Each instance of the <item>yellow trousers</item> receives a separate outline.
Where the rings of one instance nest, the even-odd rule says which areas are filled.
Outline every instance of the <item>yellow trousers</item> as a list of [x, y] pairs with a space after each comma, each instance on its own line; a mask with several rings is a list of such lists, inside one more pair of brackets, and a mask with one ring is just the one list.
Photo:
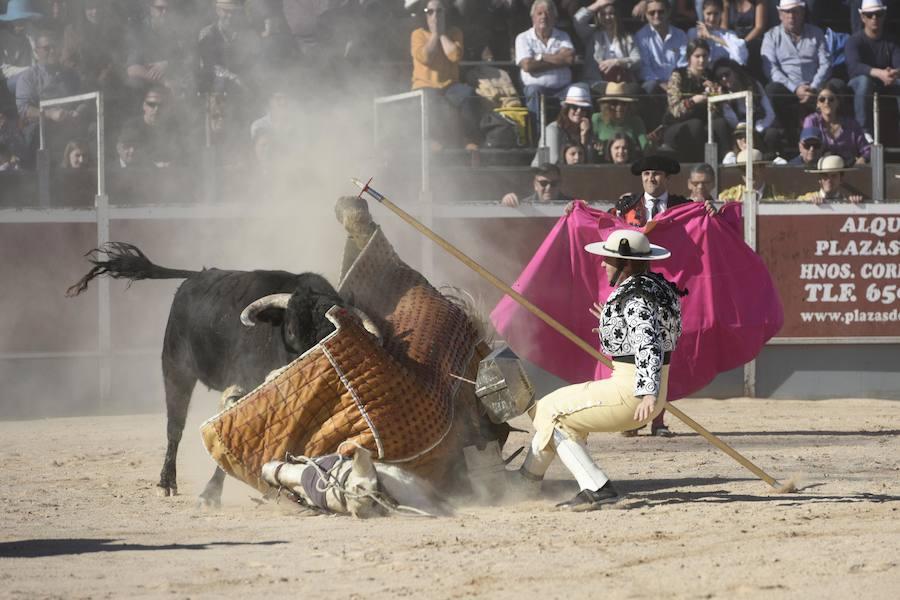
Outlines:
[[539, 400], [530, 412], [536, 431], [532, 444], [532, 451], [537, 453], [547, 448], [551, 441], [554, 429], [559, 429], [573, 440], [584, 441], [590, 432], [618, 432], [635, 429], [649, 422], [665, 408], [669, 367], [663, 364], [660, 375], [660, 387], [654, 412], [646, 421], [635, 421], [634, 413], [641, 400], [633, 395], [635, 379], [635, 364], [614, 361], [613, 375], [607, 379], [571, 385], [558, 389]]

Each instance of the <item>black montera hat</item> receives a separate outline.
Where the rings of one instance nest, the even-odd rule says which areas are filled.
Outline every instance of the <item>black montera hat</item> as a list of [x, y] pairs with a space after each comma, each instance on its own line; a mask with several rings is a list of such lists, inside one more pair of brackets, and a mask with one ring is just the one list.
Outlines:
[[666, 157], [658, 155], [650, 155], [642, 158], [631, 164], [631, 171], [633, 175], [638, 176], [644, 171], [662, 171], [670, 175], [678, 174], [680, 171], [680, 164], [676, 160]]

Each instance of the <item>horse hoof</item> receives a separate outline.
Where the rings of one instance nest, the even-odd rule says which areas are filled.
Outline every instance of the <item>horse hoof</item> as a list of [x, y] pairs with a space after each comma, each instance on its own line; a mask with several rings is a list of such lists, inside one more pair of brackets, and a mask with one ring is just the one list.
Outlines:
[[175, 496], [178, 494], [177, 490], [177, 486], [171, 486], [157, 485], [157, 496], [162, 497], [166, 497]]
[[201, 510], [220, 509], [222, 505], [220, 496], [217, 497], [209, 496], [201, 494], [198, 498], [196, 507]]

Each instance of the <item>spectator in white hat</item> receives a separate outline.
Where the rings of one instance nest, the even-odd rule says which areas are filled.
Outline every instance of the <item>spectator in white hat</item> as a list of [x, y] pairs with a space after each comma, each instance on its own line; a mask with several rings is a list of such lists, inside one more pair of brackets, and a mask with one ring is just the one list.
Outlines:
[[590, 164], [596, 162], [597, 154], [597, 141], [592, 131], [591, 116], [592, 103], [590, 94], [584, 85], [577, 84], [569, 87], [564, 98], [560, 112], [556, 121], [548, 125], [539, 143], [539, 150], [532, 162], [532, 166], [538, 166], [540, 149], [545, 147], [549, 148], [549, 163], [558, 164], [563, 157], [562, 150], [566, 144], [576, 143], [582, 145], [586, 151], [586, 163]]
[[862, 19], [863, 29], [850, 37], [845, 47], [845, 53], [849, 78], [849, 86], [853, 89], [854, 99], [854, 112], [856, 120], [864, 129], [870, 140], [873, 134], [872, 109], [872, 96], [874, 92], [896, 96], [900, 108], [900, 47], [894, 41], [884, 38], [887, 10], [883, 0], [863, 0], [859, 12]]
[[766, 33], [762, 46], [763, 69], [769, 81], [765, 91], [773, 101], [776, 114], [792, 139], [796, 139], [801, 117], [815, 109], [818, 92], [828, 83], [837, 89], [845, 85], [838, 80], [828, 81], [832, 61], [822, 29], [806, 22], [806, 5], [804, 0], [779, 0], [778, 12], [781, 23]]
[[818, 175], [819, 189], [801, 196], [799, 200], [820, 204], [828, 202], [848, 202], [856, 204], [863, 202], [863, 196], [855, 190], [845, 190], [843, 180], [845, 172], [855, 169], [851, 167], [846, 167], [842, 158], [837, 155], [828, 155], [819, 159], [815, 169], [806, 169], [805, 172]]

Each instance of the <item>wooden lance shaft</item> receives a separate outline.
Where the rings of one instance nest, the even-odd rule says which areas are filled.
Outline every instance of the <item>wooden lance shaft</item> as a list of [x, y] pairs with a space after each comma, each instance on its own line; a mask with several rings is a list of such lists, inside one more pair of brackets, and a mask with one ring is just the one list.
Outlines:
[[[613, 368], [611, 361], [597, 350], [567, 328], [447, 241], [396, 205], [386, 197], [369, 186], [371, 179], [365, 183], [353, 177], [352, 182], [362, 189], [358, 197], [367, 194], [383, 205], [489, 282], [519, 303], [533, 314], [594, 358], [609, 368]], [[713, 445], [718, 448], [774, 488], [778, 489], [782, 487], [780, 483], [734, 449], [672, 404], [668, 404], [666, 409]]]

